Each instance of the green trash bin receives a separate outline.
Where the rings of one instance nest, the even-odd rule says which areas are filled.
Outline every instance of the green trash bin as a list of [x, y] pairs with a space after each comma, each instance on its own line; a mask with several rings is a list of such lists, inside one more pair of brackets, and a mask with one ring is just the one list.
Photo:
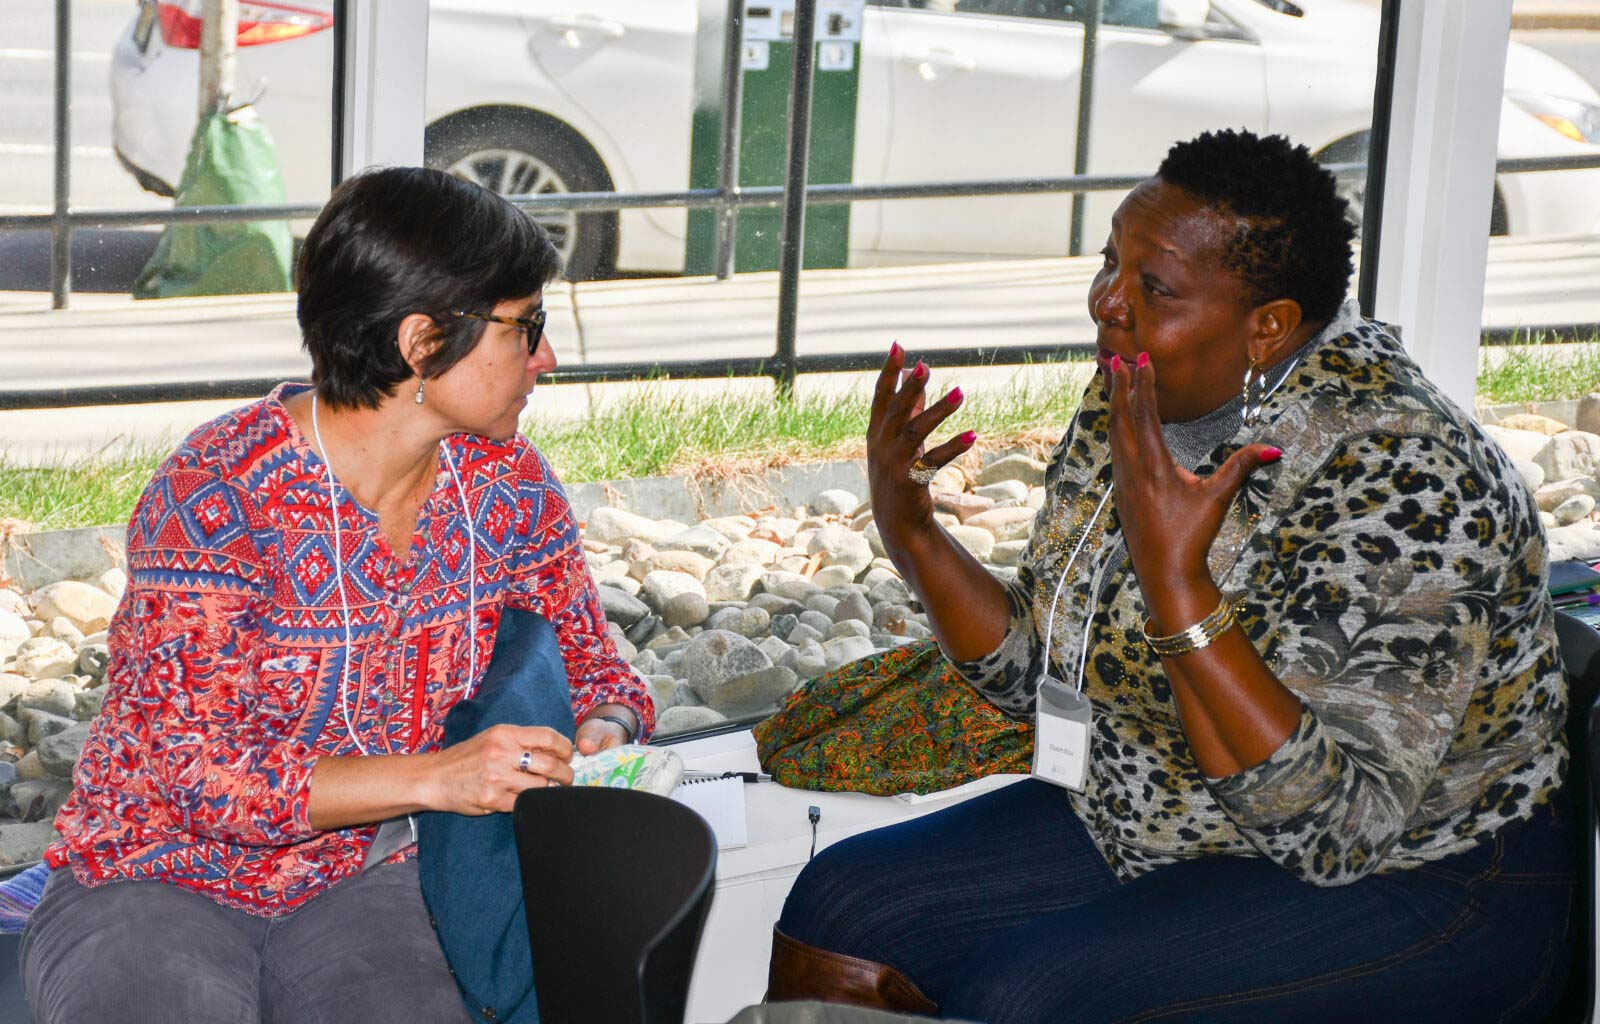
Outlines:
[[[161, 235], [156, 250], [132, 287], [135, 299], [282, 292], [292, 289], [292, 239], [287, 221], [170, 224]], [[177, 207], [229, 205], [273, 205], [287, 202], [278, 157], [271, 135], [250, 107], [206, 116], [197, 127], [174, 200]]]
[[[794, 0], [745, 0], [745, 19], [739, 185], [743, 187], [784, 185], [786, 173]], [[817, 35], [808, 172], [809, 184], [852, 183], [860, 65], [861, 0], [818, 0]], [[718, 188], [722, 108], [721, 81], [726, 3], [722, 0], [701, 0], [696, 52], [696, 100], [692, 123], [690, 188]], [[803, 266], [809, 268], [844, 268], [848, 257], [850, 204], [832, 204], [807, 207]], [[737, 216], [735, 271], [777, 270], [780, 260], [781, 208], [744, 208]], [[715, 274], [716, 210], [694, 210], [689, 213], [685, 273], [691, 275]]]

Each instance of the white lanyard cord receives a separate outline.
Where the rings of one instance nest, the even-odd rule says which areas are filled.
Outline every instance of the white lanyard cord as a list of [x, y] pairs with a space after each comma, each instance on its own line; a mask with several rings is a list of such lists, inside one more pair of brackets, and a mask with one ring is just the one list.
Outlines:
[[[1047, 618], [1044, 647], [1045, 671], [1049, 671], [1054, 619], [1065, 584], [1071, 573], [1071, 569], [1082, 550], [1093, 528], [1111, 497], [1115, 486], [1110, 483], [1091, 516], [1086, 520], [1079, 538], [1063, 569], [1054, 592]], [[1089, 624], [1092, 620], [1097, 595], [1090, 593], [1088, 603], [1088, 613], [1085, 620], [1084, 639], [1078, 665], [1076, 688], [1081, 693], [1088, 642]]]
[[[350, 715], [349, 692], [352, 645], [351, 614], [344, 580], [338, 498], [327, 450], [321, 438], [318, 417], [318, 395], [313, 391], [311, 403], [311, 415], [313, 434], [324, 463], [326, 487], [330, 498], [334, 539], [334, 567], [344, 626], [344, 647], [339, 698], [343, 720], [350, 738], [362, 755], [368, 755], [369, 751], [357, 733]], [[447, 444], [444, 453], [454, 479], [466, 521], [469, 543], [469, 600], [467, 634], [469, 653], [469, 688], [476, 677], [475, 610], [476, 540], [465, 492], [452, 455]], [[357, 705], [364, 703], [364, 682], [362, 692], [357, 695]]]

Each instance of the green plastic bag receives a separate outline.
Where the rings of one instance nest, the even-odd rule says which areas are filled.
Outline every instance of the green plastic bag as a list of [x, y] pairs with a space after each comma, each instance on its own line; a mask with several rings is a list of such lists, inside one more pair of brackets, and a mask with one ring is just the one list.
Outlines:
[[[226, 295], [279, 292], [292, 289], [292, 240], [287, 221], [169, 224], [133, 287], [134, 298], [160, 298], [201, 295]], [[229, 113], [206, 116], [196, 128], [175, 198], [177, 207], [285, 203], [286, 199], [276, 148], [270, 135], [252, 109], [247, 107]]]

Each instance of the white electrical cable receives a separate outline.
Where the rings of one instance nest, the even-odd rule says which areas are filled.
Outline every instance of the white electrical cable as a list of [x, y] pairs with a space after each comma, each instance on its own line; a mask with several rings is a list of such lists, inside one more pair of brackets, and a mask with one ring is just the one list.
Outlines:
[[[352, 655], [352, 637], [350, 609], [344, 580], [338, 498], [327, 450], [322, 440], [318, 418], [318, 396], [313, 391], [311, 403], [311, 418], [314, 437], [324, 464], [325, 483], [330, 498], [334, 540], [334, 568], [344, 625], [344, 651], [339, 698], [343, 720], [350, 738], [362, 755], [368, 755], [369, 751], [357, 733], [350, 715], [350, 706], [348, 698]], [[467, 625], [467, 639], [469, 650], [469, 667], [468, 688], [476, 679], [475, 611], [476, 607], [476, 537], [467, 503], [465, 490], [449, 447], [441, 442], [446, 461], [451, 470], [466, 521], [469, 543], [469, 603]], [[356, 701], [358, 706], [364, 703], [364, 683]]]
[[[1070, 575], [1072, 567], [1082, 550], [1094, 526], [1112, 495], [1114, 485], [1108, 484], [1107, 489], [1091, 516], [1084, 523], [1080, 537], [1065, 565], [1055, 590], [1047, 617], [1046, 631], [1044, 647], [1045, 671], [1049, 671], [1054, 620], [1063, 588]], [[1081, 692], [1083, 680], [1084, 661], [1086, 657], [1089, 628], [1097, 595], [1091, 592], [1088, 603], [1089, 612], [1085, 622], [1085, 639], [1079, 661], [1077, 676], [1077, 690]]]

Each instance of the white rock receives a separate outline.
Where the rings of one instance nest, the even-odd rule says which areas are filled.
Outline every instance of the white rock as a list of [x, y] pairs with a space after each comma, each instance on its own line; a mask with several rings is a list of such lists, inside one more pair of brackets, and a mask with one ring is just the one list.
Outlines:
[[1031, 487], [1043, 484], [1046, 468], [1046, 464], [1025, 455], [1017, 454], [1001, 458], [983, 468], [977, 475], [977, 484], [987, 485], [1009, 480], [1019, 481]]
[[706, 705], [716, 707], [716, 691], [738, 679], [773, 666], [770, 657], [751, 640], [726, 630], [706, 630], [691, 640], [684, 652], [682, 665], [689, 685]]
[[1538, 514], [1540, 521], [1547, 529], [1552, 528], [1558, 525], [1553, 515], [1549, 512], [1541, 510]]
[[965, 490], [968, 482], [966, 474], [962, 468], [956, 465], [947, 465], [936, 473], [930, 486], [933, 491], [960, 492]]
[[685, 529], [654, 542], [659, 551], [690, 551], [715, 562], [734, 542], [721, 533], [702, 525], [697, 525]]
[[1045, 503], [1047, 496], [1047, 491], [1042, 487], [1035, 487], [1030, 489], [1024, 503], [1029, 507], [1037, 511], [1041, 509]]
[[719, 533], [733, 543], [737, 543], [747, 539], [755, 527], [757, 521], [750, 516], [736, 515], [706, 519], [699, 525]]
[[1034, 510], [1025, 506], [994, 509], [971, 517], [964, 523], [968, 527], [975, 527], [987, 530], [994, 535], [997, 541], [1009, 541], [1025, 539], [1031, 534], [1036, 514]]
[[844, 619], [834, 624], [827, 633], [829, 639], [836, 639], [842, 637], [870, 637], [871, 630], [867, 623], [854, 619]]
[[658, 570], [647, 574], [642, 582], [640, 594], [645, 603], [658, 612], [663, 610], [668, 600], [680, 594], [689, 593], [695, 594], [704, 599], [706, 595], [703, 585], [691, 575], [681, 572]]
[[76, 581], [61, 581], [41, 588], [32, 595], [31, 602], [39, 619], [48, 622], [58, 616], [69, 618], [84, 634], [106, 628], [116, 608], [117, 599], [96, 586]]
[[1512, 459], [1534, 462], [1537, 456], [1549, 443], [1551, 437], [1541, 433], [1523, 430], [1515, 430], [1484, 423], [1481, 427], [1485, 434], [1497, 443]]
[[0, 610], [0, 663], [12, 657], [20, 646], [33, 636], [25, 620], [12, 612]]
[[725, 716], [707, 706], [672, 706], [661, 712], [658, 717], [658, 733], [666, 734], [713, 726], [728, 720]]
[[1548, 443], [1533, 460], [1544, 469], [1547, 479], [1563, 480], [1581, 476], [1593, 477], [1600, 468], [1600, 435], [1577, 431], [1568, 431], [1550, 438]]
[[860, 593], [856, 593], [838, 603], [832, 615], [835, 621], [855, 620], [865, 623], [871, 623], [873, 618], [872, 608], [867, 598]]
[[857, 636], [847, 636], [828, 640], [822, 646], [828, 671], [833, 671], [844, 665], [874, 654], [876, 650], [869, 639]]
[[907, 605], [914, 599], [910, 587], [897, 577], [890, 576], [872, 583], [867, 596], [868, 600], [874, 605], [884, 604]]
[[585, 536], [605, 543], [619, 544], [633, 538], [643, 539], [652, 543], [685, 529], [685, 524], [672, 521], [659, 521], [617, 508], [601, 507], [591, 513], [585, 525]]
[[850, 515], [860, 506], [861, 501], [854, 493], [841, 489], [829, 489], [813, 495], [808, 504], [808, 511], [814, 515]]
[[128, 583], [126, 572], [120, 568], [113, 567], [100, 575], [97, 579], [97, 585], [119, 602], [125, 591]]
[[1581, 398], [1578, 404], [1574, 421], [1574, 427], [1578, 430], [1596, 434], [1600, 434], [1600, 393], [1591, 393]]
[[705, 576], [705, 595], [709, 601], [722, 602], [732, 601], [741, 602], [748, 601], [767, 570], [761, 565], [736, 563], [716, 566]]
[[945, 527], [946, 531], [971, 554], [980, 561], [987, 561], [995, 546], [996, 539], [994, 534], [982, 528], [957, 524]]
[[641, 588], [640, 582], [630, 576], [623, 576], [619, 577], [607, 578], [600, 581], [600, 586], [617, 589], [631, 596], [637, 596]]
[[833, 565], [821, 568], [811, 577], [814, 584], [825, 590], [853, 582], [856, 574], [849, 565]]
[[784, 547], [791, 544], [799, 528], [799, 519], [776, 516], [766, 516], [758, 519], [755, 528], [750, 535], [750, 539], [764, 539]]
[[776, 561], [783, 549], [780, 545], [771, 541], [749, 538], [731, 545], [723, 554], [720, 560], [722, 565], [743, 564], [767, 566]]
[[49, 635], [73, 645], [74, 649], [83, 641], [84, 635], [71, 620], [63, 616], [58, 616], [49, 622]]
[[998, 482], [974, 488], [974, 494], [996, 501], [1013, 500], [1025, 500], [1030, 490], [1028, 485], [1019, 480], [1003, 480]]
[[1530, 490], [1537, 490], [1545, 481], [1544, 469], [1535, 462], [1513, 459], [1511, 464]]
[[828, 661], [827, 654], [819, 642], [812, 640], [802, 644], [798, 649], [793, 668], [800, 677], [806, 679], [813, 679], [828, 671]]
[[0, 710], [8, 713], [13, 707], [14, 702], [34, 685], [33, 681], [22, 675], [11, 673], [0, 673]]
[[32, 608], [21, 593], [0, 585], [0, 612], [8, 612], [23, 620], [34, 617]]
[[590, 564], [590, 573], [597, 583], [601, 583], [609, 579], [629, 578], [630, 565], [625, 561], [619, 559], [598, 565], [592, 562]]
[[684, 549], [670, 550], [659, 550], [644, 561], [641, 566], [643, 573], [640, 578], [654, 571], [669, 571], [685, 573], [703, 581], [715, 564], [714, 560], [700, 553]]
[[18, 648], [15, 663], [17, 672], [36, 680], [54, 679], [72, 674], [76, 667], [78, 658], [75, 646], [53, 637], [36, 637], [27, 641]]
[[776, 665], [782, 659], [793, 655], [793, 649], [782, 640], [774, 636], [767, 636], [759, 641], [757, 645]]
[[822, 555], [822, 566], [842, 565], [852, 570], [852, 578], [870, 565], [874, 556], [870, 543], [863, 535], [841, 526], [832, 526], [818, 530], [807, 544], [806, 553], [811, 556]]
[[1556, 523], [1560, 526], [1570, 525], [1586, 518], [1593, 512], [1596, 506], [1596, 500], [1587, 494], [1580, 493], [1572, 496], [1551, 510]]
[[795, 601], [805, 602], [808, 598], [821, 593], [821, 589], [808, 579], [793, 572], [766, 572], [761, 578], [760, 583], [762, 591]]
[[1593, 523], [1581, 522], [1567, 526], [1557, 526], [1547, 530], [1551, 562], [1577, 559], [1588, 561], [1600, 560], [1600, 529], [1595, 529]]
[[709, 604], [703, 594], [688, 592], [673, 595], [665, 601], [661, 613], [663, 621], [670, 627], [688, 628], [703, 623], [710, 614]]
[[997, 543], [991, 553], [991, 559], [993, 564], [1001, 566], [1015, 566], [1019, 563], [1029, 544], [1029, 540], [1015, 540]]
[[878, 526], [875, 522], [864, 529], [863, 535], [868, 541], [871, 550], [876, 557], [882, 559], [887, 557], [887, 553], [882, 541], [881, 534]]
[[1546, 483], [1535, 491], [1535, 499], [1539, 508], [1546, 511], [1553, 511], [1556, 507], [1575, 495], [1584, 494], [1600, 500], [1600, 482], [1591, 477], [1579, 477], [1572, 479]]

